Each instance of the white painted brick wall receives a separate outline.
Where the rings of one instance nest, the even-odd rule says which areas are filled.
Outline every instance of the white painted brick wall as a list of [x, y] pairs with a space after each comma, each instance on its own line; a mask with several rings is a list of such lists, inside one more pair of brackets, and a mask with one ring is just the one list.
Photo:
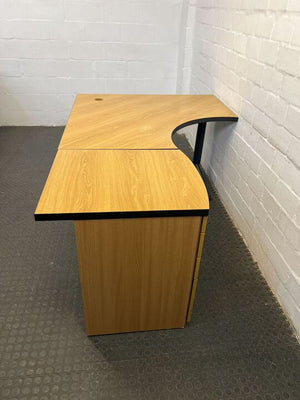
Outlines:
[[[207, 1], [195, 0], [190, 3], [195, 15], [193, 25], [186, 23], [186, 27], [193, 32], [186, 47], [188, 63], [185, 76], [178, 73], [178, 78], [188, 77], [187, 81], [176, 84], [179, 89], [192, 93], [213, 93], [238, 114], [240, 121], [236, 124], [212, 124], [208, 126], [202, 163], [219, 192], [226, 207], [242, 235], [266, 279], [293, 323], [298, 333], [300, 332], [300, 125], [300, 0], [279, 0]], [[195, 136], [195, 129], [185, 131], [192, 144]]]
[[59, 0], [1, 0], [0, 25], [0, 125], [65, 125], [76, 93], [176, 93], [177, 64], [180, 35], [179, 27], [182, 10], [182, 0], [83, 0], [79, 1]]

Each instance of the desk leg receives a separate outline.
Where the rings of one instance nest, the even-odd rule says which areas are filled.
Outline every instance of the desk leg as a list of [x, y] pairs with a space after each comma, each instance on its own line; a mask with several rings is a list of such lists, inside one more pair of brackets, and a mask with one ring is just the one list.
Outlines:
[[206, 127], [206, 123], [199, 123], [198, 125], [196, 139], [194, 151], [193, 162], [195, 165], [199, 165], [200, 167], [202, 153], [204, 141]]
[[163, 218], [137, 218], [75, 221], [75, 228], [86, 328], [86, 334], [91, 335], [184, 327], [189, 304], [202, 217], [165, 217]]

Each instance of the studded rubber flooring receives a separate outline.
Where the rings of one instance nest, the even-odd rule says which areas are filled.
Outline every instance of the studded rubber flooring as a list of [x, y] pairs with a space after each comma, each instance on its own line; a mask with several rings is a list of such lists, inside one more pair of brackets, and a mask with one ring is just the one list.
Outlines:
[[209, 191], [213, 197], [192, 321], [185, 329], [90, 337], [85, 336], [82, 305], [72, 222], [34, 222], [33, 213], [54, 156], [63, 128], [0, 128], [0, 391], [0, 399], [55, 400], [116, 399], [120, 400], [165, 399], [212, 399], [275, 400], [300, 398], [300, 363], [299, 346], [290, 326], [225, 211], [212, 186]]

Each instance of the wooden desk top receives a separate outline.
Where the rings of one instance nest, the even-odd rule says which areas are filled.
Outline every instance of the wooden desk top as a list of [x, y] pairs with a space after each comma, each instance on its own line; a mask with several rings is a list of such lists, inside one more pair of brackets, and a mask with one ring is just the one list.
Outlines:
[[35, 220], [76, 219], [116, 218], [132, 217], [186, 215], [208, 215], [209, 203], [205, 186], [194, 165], [175, 145], [172, 140], [172, 133], [183, 126], [201, 122], [224, 120], [237, 121], [237, 116], [212, 95], [97, 95], [83, 94], [77, 96], [68, 122], [61, 140], [58, 151], [50, 172], [35, 213]]
[[198, 172], [190, 160], [179, 150], [59, 150], [54, 161], [35, 213], [36, 220], [62, 219], [82, 219], [113, 218], [176, 215], [208, 215], [209, 203], [206, 188]]
[[181, 127], [202, 121], [237, 120], [237, 116], [215, 97], [211, 95], [125, 95], [79, 94], [76, 99], [58, 149], [177, 149], [171, 138], [173, 131]]

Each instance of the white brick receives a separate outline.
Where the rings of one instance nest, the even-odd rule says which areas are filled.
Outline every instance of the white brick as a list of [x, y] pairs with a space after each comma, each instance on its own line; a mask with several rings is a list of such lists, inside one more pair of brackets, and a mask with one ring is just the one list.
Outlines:
[[257, 38], [253, 37], [249, 37], [247, 43], [246, 51], [246, 55], [248, 58], [252, 58], [256, 60], [260, 59], [259, 58], [261, 44], [261, 40], [260, 40]]
[[175, 65], [172, 64], [159, 62], [160, 63], [151, 63], [130, 61], [128, 64], [128, 73], [129, 77], [143, 78], [147, 79], [148, 78], [156, 78], [160, 79], [167, 78], [176, 78], [176, 70]]
[[268, 101], [268, 96], [264, 90], [257, 86], [256, 85], [253, 89], [251, 97], [251, 99], [250, 99], [253, 104], [254, 105], [261, 110], [264, 111], [266, 110], [267, 104], [269, 100]]
[[71, 59], [97, 60], [103, 60], [104, 58], [104, 48], [102, 43], [92, 42], [72, 42], [70, 45], [70, 55]]
[[[246, 127], [246, 123], [242, 129], [239, 129], [239, 132], [243, 138], [243, 139], [247, 144], [250, 148], [254, 149], [257, 147], [258, 137], [260, 136], [256, 130], [251, 127], [249, 128]], [[226, 144], [227, 143], [224, 143], [224, 147]]]
[[300, 202], [298, 208], [296, 212], [296, 217], [295, 219], [298, 226], [300, 226]]
[[[23, 108], [26, 103], [26, 108], [31, 111], [41, 111], [45, 112], [63, 110], [70, 110], [70, 107], [74, 98], [72, 95], [44, 94], [19, 94], [18, 98], [20, 109], [24, 109]], [[8, 97], [13, 97], [12, 95]]]
[[240, 157], [237, 156], [235, 159], [235, 164], [236, 168], [240, 175], [244, 177], [245, 175], [246, 177], [249, 172], [249, 167], [245, 160]]
[[[232, 198], [242, 217], [248, 226], [252, 225], [254, 221], [254, 215], [248, 206], [244, 199], [239, 192], [239, 191], [234, 188], [233, 187], [232, 194]], [[249, 193], [246, 189], [246, 197]]]
[[270, 259], [275, 270], [282, 284], [286, 284], [289, 278], [289, 270], [287, 267], [287, 263], [282, 253], [284, 248], [286, 247], [286, 241], [284, 237], [276, 227], [276, 226], [269, 218], [266, 222], [265, 235], [265, 243]]
[[300, 172], [294, 164], [285, 156], [281, 152], [277, 152], [274, 158], [272, 163], [272, 167], [275, 173], [280, 176], [283, 181], [300, 197], [300, 184], [299, 186], [300, 178]]
[[[284, 235], [291, 246], [295, 251], [299, 251], [300, 247], [300, 227], [296, 226], [295, 222], [290, 219], [284, 211], [281, 211], [278, 217], [277, 222], [278, 220], [278, 225]], [[300, 269], [300, 264], [299, 267]]]
[[269, 16], [264, 14], [258, 16], [258, 22], [256, 28], [256, 32], [255, 32], [257, 36], [269, 39], [270, 37], [273, 25], [273, 19]]
[[9, 76], [13, 77], [20, 76], [21, 74], [20, 66], [20, 62], [16, 59], [17, 60], [5, 59], [0, 59], [0, 76]]
[[274, 124], [270, 133], [269, 138], [270, 143], [283, 153], [286, 153], [287, 150], [290, 145], [292, 136], [284, 127], [280, 126]]
[[37, 94], [44, 94], [59, 93], [57, 94], [65, 93], [69, 93], [69, 80], [65, 78], [52, 78], [50, 77], [46, 79], [37, 77], [23, 77], [13, 78], [7, 77], [6, 84], [9, 89], [9, 92], [15, 94], [24, 94], [28, 93]]
[[292, 219], [294, 219], [297, 212], [297, 209], [299, 205], [299, 199], [282, 180], [278, 180], [274, 189], [273, 190], [274, 196], [280, 204], [281, 206], [287, 213]]
[[246, 14], [243, 12], [235, 12], [235, 14], [233, 20], [233, 30], [249, 35], [252, 35], [254, 31], [255, 32], [258, 21], [257, 17], [255, 13]]
[[106, 89], [108, 93], [112, 93], [131, 94], [135, 93], [135, 83], [136, 83], [135, 79], [121, 79], [115, 78], [117, 79], [111, 79], [107, 80], [106, 85]]
[[106, 80], [104, 79], [94, 78], [88, 79], [90, 78], [72, 78], [68, 81], [70, 81], [70, 92], [75, 94], [82, 93], [106, 93]]
[[0, 37], [10, 39], [52, 39], [56, 38], [56, 36], [53, 23], [46, 21], [18, 21], [5, 21], [1, 23]]
[[282, 86], [282, 94], [285, 99], [290, 103], [299, 107], [300, 107], [300, 79], [289, 75], [285, 75]]
[[279, 179], [278, 177], [273, 171], [266, 163], [267, 162], [260, 162], [257, 173], [260, 177], [261, 180], [269, 191], [273, 193], [275, 187]]
[[248, 176], [247, 178], [247, 182], [249, 186], [252, 191], [257, 197], [259, 200], [261, 197], [263, 192], [264, 186], [258, 176], [252, 171], [250, 171]]
[[7, 20], [20, 18], [24, 19], [25, 13], [24, 7], [20, 7], [20, 6], [21, 5], [16, 2], [12, 2], [11, 0], [2, 0], [1, 3], [1, 18], [3, 19], [7, 19]]
[[[171, 24], [167, 25], [161, 24], [162, 25], [157, 25], [153, 26], [155, 36], [153, 41], [155, 42], [162, 43], [173, 43], [177, 45], [178, 45], [180, 39], [181, 33], [175, 24]], [[194, 31], [188, 28], [186, 31], [186, 44], [191, 43], [192, 43]], [[149, 35], [150, 37], [150, 32]]]
[[230, 49], [232, 48], [234, 41], [234, 33], [226, 30], [221, 30], [219, 34], [220, 35], [219, 39], [222, 44], [222, 46], [226, 47]]
[[77, 1], [68, 2], [64, 1], [64, 5], [65, 19], [67, 21], [75, 21], [94, 22], [98, 22], [104, 20], [104, 3], [97, 2], [93, 3], [87, 2], [86, 1], [81, 3]]
[[263, 39], [261, 46], [260, 56], [259, 59], [260, 61], [270, 65], [275, 65], [275, 64], [277, 60], [278, 51], [279, 47], [277, 43], [272, 41], [264, 40]]
[[293, 28], [293, 22], [288, 16], [284, 15], [279, 15], [274, 24], [271, 36], [271, 39], [276, 41], [283, 42], [290, 42], [292, 35], [293, 31], [292, 26]]
[[262, 199], [263, 203], [267, 209], [266, 212], [267, 214], [271, 216], [273, 220], [277, 220], [277, 219], [279, 215], [282, 210], [282, 208], [281, 206], [275, 198], [269, 191], [266, 187], [265, 185], [263, 189]]
[[285, 101], [283, 100], [278, 96], [271, 94], [268, 95], [266, 94], [263, 95], [267, 97], [267, 100], [265, 110], [266, 114], [279, 124], [283, 124], [285, 120], [287, 113], [288, 106], [287, 105]]
[[64, 12], [63, 5], [62, 1], [58, 0], [45, 1], [41, 2], [40, 0], [29, 0], [24, 8], [23, 6], [24, 12], [24, 19], [36, 20], [34, 19], [41, 20], [63, 20], [64, 16]]
[[57, 60], [54, 61], [50, 60], [23, 60], [21, 65], [22, 71], [25, 76], [41, 77], [45, 76], [52, 77], [74, 77], [89, 78], [93, 76], [93, 67], [91, 61]]
[[260, 85], [262, 80], [262, 76], [264, 71], [264, 65], [252, 60], [249, 60], [248, 62], [247, 77], [249, 79], [255, 83], [255, 84]]
[[230, 180], [234, 186], [238, 187], [239, 185], [240, 175], [236, 167], [233, 163], [229, 163], [229, 164], [226, 170], [226, 175], [230, 176]]
[[104, 42], [120, 42], [121, 38], [121, 28], [120, 24], [114, 23], [89, 23], [85, 25], [85, 30], [84, 39], [90, 41], [94, 41], [97, 37], [97, 41]]
[[128, 77], [128, 66], [127, 62], [123, 61], [102, 61], [100, 62], [95, 62], [94, 65], [95, 75], [96, 77], [105, 78], [124, 78]]
[[237, 34], [235, 34], [234, 39], [234, 50], [242, 55], [245, 55], [246, 53], [247, 40], [247, 36], [241, 33]]
[[156, 30], [154, 25], [129, 24], [123, 24], [121, 27], [121, 41], [127, 42], [140, 43], [148, 43], [155, 42], [156, 38]]
[[[16, 96], [4, 92], [3, 87], [1, 91], [0, 102], [0, 112], [4, 117], [4, 111], [8, 115], [15, 112], [15, 111], [19, 111], [23, 109], [22, 102], [21, 100], [20, 102], [20, 96], [18, 96], [18, 101], [16, 100]], [[1, 120], [1, 124], [3, 124], [4, 121]], [[4, 110], [4, 105], [5, 105], [5, 109]]]
[[255, 86], [252, 81], [250, 81], [247, 79], [241, 78], [239, 82], [239, 88], [238, 93], [243, 97], [241, 98], [246, 98], [250, 99]]
[[278, 93], [280, 91], [282, 83], [283, 78], [283, 74], [274, 68], [272, 67], [265, 67], [262, 77], [262, 87], [265, 89], [270, 91], [274, 93]]
[[[158, 2], [155, 10], [155, 2], [149, 1], [147, 5], [148, 6], [157, 13], [157, 18], [156, 20], [158, 25], [162, 25], [165, 24], [166, 26], [174, 24], [177, 26], [180, 24], [181, 14], [181, 8], [182, 6], [181, 1], [174, 0], [176, 1]], [[148, 13], [147, 7], [145, 12], [144, 4], [140, 4], [140, 14], [139, 18], [141, 19], [141, 15]], [[147, 23], [142, 21], [142, 23]], [[148, 17], [147, 15], [144, 17]]]
[[298, 17], [295, 21], [294, 26], [295, 24], [294, 29], [293, 36], [291, 42], [291, 44], [296, 46], [300, 46], [300, 18]]
[[74, 22], [64, 21], [56, 24], [55, 28], [55, 32], [60, 40], [71, 41], [77, 41], [85, 40], [86, 25], [82, 22]]
[[[111, 22], [132, 23], [138, 23], [142, 24], [157, 23], [160, 21], [159, 10], [158, 4], [149, 2], [148, 3], [144, 2], [135, 3], [115, 1], [110, 1], [105, 4], [104, 11], [104, 19]], [[163, 13], [163, 14], [167, 21], [174, 17], [174, 11], [171, 5], [168, 9], [169, 13], [167, 14]]]
[[260, 167], [260, 165], [262, 161], [258, 154], [250, 148], [246, 154], [244, 154], [245, 161], [254, 172], [257, 173]]
[[273, 160], [273, 158], [276, 152], [275, 148], [269, 143], [270, 142], [261, 136], [259, 134], [258, 137], [257, 143], [255, 148], [254, 148], [258, 155], [269, 165], [271, 165]]
[[270, 136], [270, 132], [272, 135], [272, 131], [274, 124], [272, 120], [260, 110], [256, 110], [253, 120], [253, 127], [261, 134], [266, 138]]
[[[275, 245], [276, 249], [280, 251], [282, 247], [282, 246], [286, 241], [282, 233], [279, 228], [273, 221], [271, 218], [267, 218], [265, 226], [265, 231], [266, 235], [270, 238], [273, 244]], [[288, 275], [286, 271], [282, 268], [280, 268], [280, 272], [286, 272], [285, 273], [281, 275], [286, 277], [282, 279], [284, 281], [286, 280]], [[274, 260], [277, 264], [279, 260], [279, 259], [275, 255]]]
[[288, 0], [287, 10], [292, 11], [300, 11], [300, 5], [298, 0]]
[[266, 109], [267, 104], [268, 100], [268, 96], [266, 94], [264, 90], [257, 86], [256, 85], [253, 89], [251, 97], [251, 102], [258, 108], [263, 111]]
[[39, 59], [67, 59], [69, 56], [69, 50], [68, 43], [60, 41], [36, 40], [2, 40], [0, 43], [0, 54], [5, 58], [16, 58]]
[[156, 94], [175, 94], [175, 90], [174, 79], [135, 79], [134, 83], [135, 93]]
[[268, 6], [268, 0], [256, 1], [258, 0], [241, 0], [241, 9], [252, 10], [266, 9]]
[[268, 216], [268, 212], [265, 208], [262, 202], [258, 200], [256, 196], [253, 196], [252, 198], [251, 205], [251, 209], [255, 217], [255, 220], [259, 222], [260, 227], [264, 225], [267, 217]]
[[284, 47], [280, 47], [278, 57], [278, 62], [277, 64], [279, 69], [283, 71], [288, 73], [293, 74], [297, 73], [299, 68], [299, 51], [290, 48]]
[[286, 153], [288, 157], [295, 165], [297, 167], [300, 169], [300, 140], [297, 138], [291, 135], [289, 139], [288, 141], [287, 139], [288, 144], [288, 148]]
[[289, 0], [272, 0], [272, 5], [271, 3], [272, 9], [273, 10], [286, 10], [287, 5], [288, 1]]
[[128, 61], [149, 61], [158, 60], [172, 62], [177, 63], [177, 54], [175, 46], [167, 45], [144, 44], [110, 43], [111, 44], [104, 43], [103, 46], [105, 59], [113, 61], [114, 60], [124, 61], [125, 59]]
[[[243, 200], [247, 205], [248, 210], [250, 211], [249, 209], [248, 202], [252, 195], [252, 193], [251, 189], [248, 184], [248, 180], [247, 178], [247, 183], [245, 180], [241, 179], [239, 179], [236, 185], [237, 188], [241, 197]], [[228, 179], [228, 175], [226, 174], [225, 175]], [[250, 217], [251, 219], [253, 218], [251, 217]], [[252, 214], [252, 211], [251, 212]]]
[[287, 129], [294, 135], [298, 138], [300, 139], [300, 128], [299, 130], [300, 124], [300, 109], [296, 107], [290, 106], [289, 106], [285, 123]]
[[249, 101], [243, 100], [242, 101], [241, 110], [241, 114], [248, 122], [252, 123], [255, 111], [256, 111], [256, 109]]
[[38, 0], [30, 0], [25, 3], [27, 4], [20, 4], [21, 2], [9, 0], [1, 0], [1, 18], [16, 20], [15, 19], [42, 20], [63, 20], [64, 16], [63, 2], [59, 0], [44, 1], [42, 2]]

